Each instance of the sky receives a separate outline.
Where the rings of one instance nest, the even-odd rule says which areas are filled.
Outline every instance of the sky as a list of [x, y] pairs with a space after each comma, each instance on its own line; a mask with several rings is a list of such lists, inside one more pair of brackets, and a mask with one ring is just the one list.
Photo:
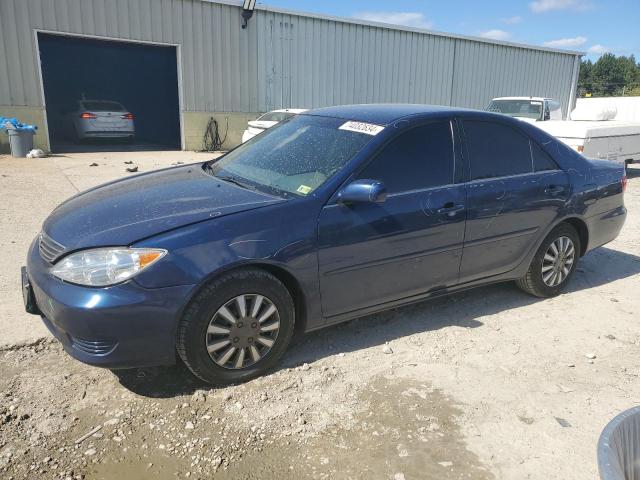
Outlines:
[[352, 0], [264, 0], [257, 3], [289, 9], [343, 17], [350, 17], [465, 35], [477, 36], [528, 44], [586, 52], [586, 58], [594, 61], [607, 51], [620, 56], [634, 54], [640, 61], [640, 0], [416, 0]]

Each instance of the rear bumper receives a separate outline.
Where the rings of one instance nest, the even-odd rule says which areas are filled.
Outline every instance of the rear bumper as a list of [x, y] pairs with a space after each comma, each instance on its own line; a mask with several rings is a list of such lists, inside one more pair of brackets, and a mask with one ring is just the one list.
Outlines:
[[91, 365], [109, 368], [128, 368], [171, 364], [175, 362], [175, 333], [182, 310], [194, 286], [182, 286], [154, 289], [145, 289], [133, 281], [107, 288], [87, 288], [62, 282], [48, 273], [48, 265], [40, 256], [34, 242], [29, 252], [27, 265], [28, 277], [39, 312], [46, 326], [71, 356], [80, 361]]
[[122, 131], [86, 131], [80, 134], [82, 138], [131, 138], [135, 136], [135, 131]]
[[613, 210], [584, 219], [589, 233], [589, 239], [587, 250], [588, 252], [613, 240], [617, 237], [623, 226], [627, 215], [627, 210], [623, 205]]

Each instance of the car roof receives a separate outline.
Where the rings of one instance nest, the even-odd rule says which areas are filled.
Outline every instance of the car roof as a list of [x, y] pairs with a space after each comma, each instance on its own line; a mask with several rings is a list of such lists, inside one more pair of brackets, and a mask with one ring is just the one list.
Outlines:
[[549, 100], [553, 100], [552, 98], [546, 97], [536, 97], [530, 96], [532, 97], [520, 96], [513, 96], [509, 97], [499, 97], [491, 99], [493, 100], [531, 100], [538, 101]]
[[386, 125], [405, 117], [412, 116], [422, 116], [426, 117], [447, 114], [458, 113], [481, 112], [474, 110], [443, 106], [412, 104], [361, 104], [359, 105], [349, 105], [320, 108], [307, 111], [304, 115], [322, 116], [339, 118], [381, 125]]
[[306, 109], [295, 109], [290, 108], [286, 109], [278, 109], [267, 112], [268, 113], [275, 113], [273, 112], [282, 113], [290, 113], [299, 114], [308, 110]]
[[113, 103], [120, 104], [120, 102], [114, 100], [98, 99], [80, 99], [79, 102], [100, 102]]

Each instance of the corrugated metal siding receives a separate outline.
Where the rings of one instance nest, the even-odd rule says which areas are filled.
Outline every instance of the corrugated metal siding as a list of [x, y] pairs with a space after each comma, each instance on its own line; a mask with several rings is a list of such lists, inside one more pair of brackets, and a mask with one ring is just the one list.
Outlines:
[[478, 41], [267, 10], [257, 10], [246, 30], [241, 29], [240, 10], [237, 6], [198, 0], [0, 0], [0, 105], [42, 106], [33, 29], [94, 36], [180, 45], [183, 111], [256, 112], [282, 107], [318, 107], [346, 103], [391, 102], [427, 103], [484, 108], [491, 97], [507, 95], [549, 96], [559, 99], [566, 109], [571, 91], [575, 55]]
[[574, 60], [574, 56], [551, 52], [529, 51], [522, 49], [456, 39], [456, 49], [454, 67], [453, 86], [450, 105], [477, 108], [485, 107], [490, 99], [499, 96], [544, 96], [556, 98], [566, 107], [571, 89]]

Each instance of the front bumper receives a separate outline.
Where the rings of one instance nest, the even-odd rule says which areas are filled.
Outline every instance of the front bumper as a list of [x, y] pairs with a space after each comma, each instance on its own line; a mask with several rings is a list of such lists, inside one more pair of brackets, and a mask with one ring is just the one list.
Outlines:
[[190, 285], [151, 289], [144, 289], [133, 280], [112, 287], [102, 288], [83, 287], [66, 283], [50, 275], [48, 271], [49, 265], [40, 256], [35, 241], [29, 251], [27, 265], [27, 282], [32, 290], [35, 303], [33, 313], [39, 313], [47, 327], [72, 357], [87, 364], [109, 368], [130, 368], [173, 364], [175, 360], [175, 334], [180, 315], [194, 287]]

